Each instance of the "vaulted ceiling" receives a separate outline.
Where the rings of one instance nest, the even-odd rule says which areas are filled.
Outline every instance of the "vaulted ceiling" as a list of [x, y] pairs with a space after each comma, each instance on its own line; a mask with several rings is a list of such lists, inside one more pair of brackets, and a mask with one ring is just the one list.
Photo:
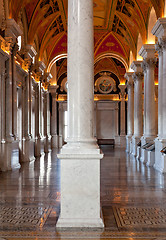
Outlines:
[[[132, 51], [135, 58], [137, 49], [137, 39], [140, 32], [143, 41], [145, 44], [147, 37], [148, 21], [151, 8], [154, 7], [157, 18], [163, 16], [164, 0], [94, 0], [94, 26], [95, 30], [94, 39], [95, 44], [94, 48], [95, 58], [96, 59], [103, 55], [119, 56], [119, 59], [123, 59], [127, 64], [129, 61], [130, 51]], [[21, 19], [24, 31], [24, 41], [25, 43], [34, 45], [38, 53], [38, 58], [43, 61], [48, 65], [52, 59], [59, 55], [67, 52], [67, 0], [9, 0], [10, 17], [15, 19], [17, 22]]]

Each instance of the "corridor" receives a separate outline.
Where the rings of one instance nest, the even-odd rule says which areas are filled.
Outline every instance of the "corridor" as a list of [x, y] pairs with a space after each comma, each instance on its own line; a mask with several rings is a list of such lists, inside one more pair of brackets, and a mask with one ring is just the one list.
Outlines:
[[101, 163], [101, 197], [102, 209], [105, 226], [104, 230], [87, 229], [85, 230], [77, 229], [56, 231], [55, 224], [58, 218], [60, 203], [60, 162], [56, 157], [56, 152], [53, 151], [31, 163], [23, 163], [21, 169], [4, 173], [0, 172], [0, 239], [10, 240], [23, 239], [21, 240], [40, 239], [48, 240], [55, 239], [114, 239], [142, 239], [151, 239], [162, 240], [166, 239], [166, 177], [153, 169], [148, 167], [127, 155], [124, 150], [114, 149], [104, 146], [102, 149], [105, 155]]

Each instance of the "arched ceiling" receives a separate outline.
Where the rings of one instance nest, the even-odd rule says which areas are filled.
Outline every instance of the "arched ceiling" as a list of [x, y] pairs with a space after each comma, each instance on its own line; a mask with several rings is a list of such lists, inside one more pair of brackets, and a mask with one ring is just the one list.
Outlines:
[[[100, 55], [105, 54], [105, 52], [114, 53], [115, 56], [118, 55], [123, 58], [125, 62], [129, 62], [130, 51], [132, 51], [134, 56], [136, 56], [137, 48], [137, 39], [140, 32], [144, 44], [146, 42], [147, 36], [148, 21], [151, 8], [154, 7], [157, 17], [161, 17], [163, 14], [164, 4], [164, 0], [94, 0], [94, 25], [95, 33], [94, 37], [95, 45], [94, 49], [96, 58]], [[24, 22], [25, 31], [28, 32], [26, 42], [33, 45], [37, 41], [36, 45], [38, 45], [39, 51], [38, 55], [39, 59], [44, 61], [47, 66], [52, 59], [58, 55], [67, 52], [67, 0], [9, 0], [10, 17], [15, 19], [17, 22], [20, 11]]]

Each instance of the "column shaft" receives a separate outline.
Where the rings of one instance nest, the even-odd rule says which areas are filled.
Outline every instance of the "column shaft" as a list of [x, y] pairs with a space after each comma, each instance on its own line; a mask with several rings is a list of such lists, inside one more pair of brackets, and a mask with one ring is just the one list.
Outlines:
[[142, 76], [138, 76], [135, 78], [134, 87], [134, 135], [138, 137], [141, 137], [143, 133], [143, 117], [142, 112], [143, 108], [142, 103]]
[[[154, 70], [155, 64], [154, 66], [154, 61], [153, 59], [148, 62], [147, 72], [146, 83], [146, 91], [144, 96], [146, 99], [146, 114], [145, 123], [146, 121], [145, 127], [146, 127], [144, 132], [146, 137], [154, 137], [156, 136], [155, 117], [155, 92], [154, 75]], [[144, 111], [145, 113], [145, 110]]]
[[134, 129], [134, 89], [133, 84], [132, 84], [128, 86], [128, 105], [127, 120], [128, 118], [127, 123], [127, 134], [129, 135], [133, 135]]
[[93, 27], [93, 1], [91, 0], [79, 1], [69, 0], [68, 3], [69, 14], [68, 19], [68, 111], [69, 115], [68, 130], [68, 142], [81, 142], [92, 141], [93, 135], [93, 121], [94, 103], [93, 99], [94, 77], [94, 58]]
[[159, 57], [158, 76], [158, 137], [161, 138], [162, 138], [163, 130], [162, 117], [163, 113], [162, 108], [162, 91], [163, 75], [163, 54], [161, 46], [160, 47], [158, 50], [157, 48]]

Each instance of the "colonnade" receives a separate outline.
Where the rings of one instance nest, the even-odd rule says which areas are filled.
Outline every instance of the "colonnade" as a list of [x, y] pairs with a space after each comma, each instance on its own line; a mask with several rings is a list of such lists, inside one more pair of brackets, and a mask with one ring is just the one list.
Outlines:
[[[159, 18], [151, 32], [158, 38], [158, 42], [155, 44], [144, 44], [139, 52], [143, 59], [142, 61], [134, 61], [131, 66], [135, 73], [130, 72], [126, 73], [125, 78], [127, 79], [128, 97], [128, 130], [126, 140], [127, 140], [126, 151], [134, 155], [139, 160], [148, 166], [152, 166], [156, 169], [163, 173], [166, 172], [166, 156], [165, 152], [166, 142], [166, 131], [165, 127], [166, 117], [166, 98], [165, 94], [166, 86], [165, 80], [166, 74], [166, 57], [165, 42], [166, 18]], [[156, 56], [156, 51], [158, 54], [158, 79], [155, 79], [155, 71], [157, 59]], [[132, 105], [134, 99], [134, 107]]]
[[[6, 23], [5, 35], [0, 37], [0, 60], [1, 64], [0, 69], [0, 87], [1, 91], [0, 104], [0, 136], [1, 146], [0, 151], [1, 155], [0, 160], [0, 171], [8, 171], [16, 168], [20, 168], [20, 163], [31, 161], [45, 153], [49, 152], [50, 148], [57, 148], [59, 144], [57, 139], [56, 110], [56, 94], [57, 86], [51, 87], [48, 89], [49, 82], [52, 77], [50, 73], [45, 72], [45, 66], [43, 62], [39, 61], [33, 61], [37, 53], [32, 45], [26, 45], [24, 48], [24, 52], [20, 56], [17, 39], [22, 33], [18, 25], [14, 19], [8, 19]], [[50, 92], [54, 98], [52, 112], [50, 110]]]

